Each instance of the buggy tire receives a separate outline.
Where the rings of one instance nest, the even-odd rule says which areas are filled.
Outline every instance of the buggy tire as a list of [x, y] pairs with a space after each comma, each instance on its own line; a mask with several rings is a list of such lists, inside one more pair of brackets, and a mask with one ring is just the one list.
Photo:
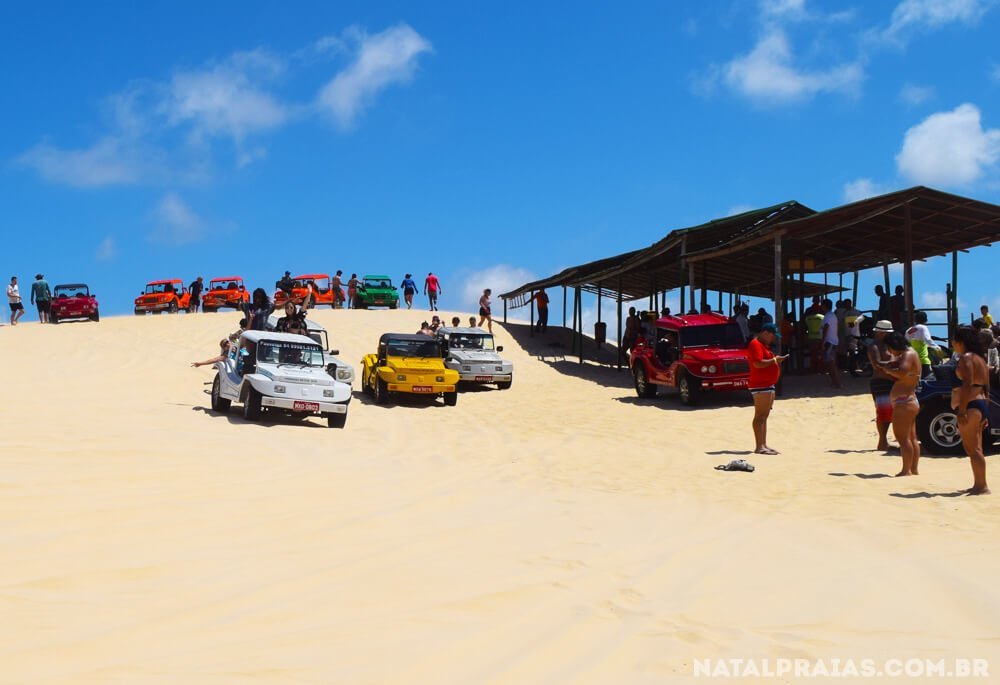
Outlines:
[[633, 374], [635, 383], [635, 387], [638, 397], [645, 399], [655, 398], [657, 391], [657, 387], [648, 381], [648, 377], [643, 363], [639, 362], [634, 368]]
[[687, 373], [683, 373], [678, 380], [678, 389], [681, 401], [686, 406], [695, 406], [699, 403], [701, 394], [701, 383], [699, 379], [694, 377]]
[[347, 420], [347, 413], [340, 414], [336, 413], [330, 413], [326, 415], [328, 427], [333, 428], [344, 428]]
[[381, 377], [376, 377], [375, 383], [374, 394], [376, 404], [384, 405], [388, 403], [389, 395], [388, 385]]
[[246, 420], [251, 421], [256, 421], [260, 419], [262, 414], [262, 395], [251, 386], [243, 406], [243, 415]]
[[457, 406], [458, 396], [457, 390], [453, 392], [447, 392], [443, 393], [444, 403], [447, 406]]
[[231, 404], [231, 400], [221, 397], [221, 381], [220, 374], [217, 372], [213, 382], [211, 394], [211, 407], [213, 411], [220, 413], [226, 413], [230, 410]]

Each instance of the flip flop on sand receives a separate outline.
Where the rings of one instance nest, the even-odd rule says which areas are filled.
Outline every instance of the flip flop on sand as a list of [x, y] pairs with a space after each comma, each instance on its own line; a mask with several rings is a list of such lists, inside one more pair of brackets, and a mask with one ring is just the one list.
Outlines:
[[716, 470], [731, 471], [738, 471], [751, 472], [755, 471], [755, 467], [744, 459], [732, 459], [729, 463], [716, 466]]

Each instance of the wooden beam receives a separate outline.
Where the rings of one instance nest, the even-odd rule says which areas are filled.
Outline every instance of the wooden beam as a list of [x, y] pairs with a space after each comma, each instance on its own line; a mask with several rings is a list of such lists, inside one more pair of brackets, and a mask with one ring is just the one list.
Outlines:
[[906, 310], [906, 326], [913, 325], [914, 317], [913, 278], [913, 230], [910, 204], [906, 203], [904, 210], [904, 283]]

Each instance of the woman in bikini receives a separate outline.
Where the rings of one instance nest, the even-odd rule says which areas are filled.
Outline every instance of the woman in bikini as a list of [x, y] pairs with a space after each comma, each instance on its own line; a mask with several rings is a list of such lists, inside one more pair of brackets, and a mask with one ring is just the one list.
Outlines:
[[970, 495], [990, 494], [986, 479], [986, 465], [982, 442], [982, 435], [989, 425], [989, 372], [986, 360], [986, 351], [980, 332], [970, 327], [961, 326], [957, 329], [953, 337], [953, 348], [959, 358], [956, 370], [951, 403], [956, 412], [959, 430], [963, 446], [970, 459], [974, 482], [972, 488], [965, 491]]
[[893, 408], [892, 423], [893, 432], [899, 444], [902, 458], [902, 468], [896, 477], [918, 475], [918, 463], [920, 455], [920, 446], [916, 433], [916, 419], [919, 412], [919, 404], [915, 392], [921, 377], [921, 364], [919, 356], [910, 346], [903, 334], [899, 332], [893, 332], [886, 336], [885, 344], [893, 358], [890, 362], [883, 362], [882, 367], [886, 374], [894, 380], [890, 393], [890, 400]]

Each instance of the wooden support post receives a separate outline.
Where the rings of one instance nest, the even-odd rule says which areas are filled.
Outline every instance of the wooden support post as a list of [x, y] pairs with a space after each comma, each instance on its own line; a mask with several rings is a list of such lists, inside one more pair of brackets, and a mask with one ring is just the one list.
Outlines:
[[853, 275], [853, 280], [852, 303], [853, 307], [856, 308], [858, 307], [858, 272], [854, 270]]
[[690, 300], [691, 300], [689, 309], [696, 309], [695, 288], [696, 279], [695, 276], [695, 265], [693, 262], [688, 264], [688, 279], [691, 287]]
[[686, 252], [686, 236], [683, 236], [681, 244], [681, 257], [678, 263], [680, 270], [680, 283], [679, 302], [677, 315], [682, 315], [686, 312], [685, 303], [685, 292], [687, 283], [686, 278], [686, 271], [684, 267]]
[[884, 287], [885, 295], [888, 297], [892, 295], [892, 291], [891, 286], [889, 270], [888, 257], [884, 255], [882, 264], [883, 272]]
[[906, 314], [906, 327], [913, 325], [914, 319], [913, 274], [912, 275], [913, 263], [913, 235], [911, 211], [911, 205], [908, 201], [904, 206], [904, 249], [905, 253], [904, 272], [904, 283]]
[[780, 333], [782, 321], [784, 317], [783, 288], [783, 268], [782, 245], [782, 237], [780, 233], [774, 237], [774, 305], [775, 311], [774, 318], [774, 322]]
[[702, 280], [701, 284], [702, 288], [701, 293], [701, 300], [700, 311], [704, 312], [708, 306], [708, 295], [707, 284], [708, 278], [707, 261], [702, 261]]
[[618, 281], [617, 306], [617, 335], [616, 346], [618, 351], [617, 355], [618, 359], [618, 370], [622, 370], [623, 357], [623, 353], [621, 341], [622, 333], [622, 309], [623, 305], [622, 296], [622, 280], [620, 275]]
[[805, 262], [804, 257], [800, 253], [799, 258], [799, 322], [804, 324], [805, 310]]
[[576, 295], [574, 290], [573, 312], [572, 317], [572, 326], [571, 349], [571, 355], [575, 348], [576, 342], [577, 320]]
[[578, 312], [578, 316], [580, 328], [579, 343], [578, 354], [579, 352], [579, 363], [582, 364], [583, 360], [583, 354], [584, 326], [582, 318], [582, 296], [581, 287], [576, 287], [576, 305]]
[[[958, 250], [952, 252], [952, 277], [951, 288], [954, 313], [954, 322], [953, 326], [957, 327], [960, 323], [958, 303]], [[953, 335], [953, 330], [949, 330], [949, 336]]]
[[507, 319], [508, 303], [506, 298], [504, 298], [503, 301], [503, 320], [504, 324], [507, 324]]
[[535, 293], [533, 289], [530, 292], [531, 297], [530, 304], [530, 320], [529, 337], [533, 337], [534, 333], [535, 311], [535, 301], [534, 297]]
[[567, 289], [565, 285], [562, 286], [563, 295], [562, 318], [562, 326], [565, 330], [567, 318], [566, 314], [567, 306]]

